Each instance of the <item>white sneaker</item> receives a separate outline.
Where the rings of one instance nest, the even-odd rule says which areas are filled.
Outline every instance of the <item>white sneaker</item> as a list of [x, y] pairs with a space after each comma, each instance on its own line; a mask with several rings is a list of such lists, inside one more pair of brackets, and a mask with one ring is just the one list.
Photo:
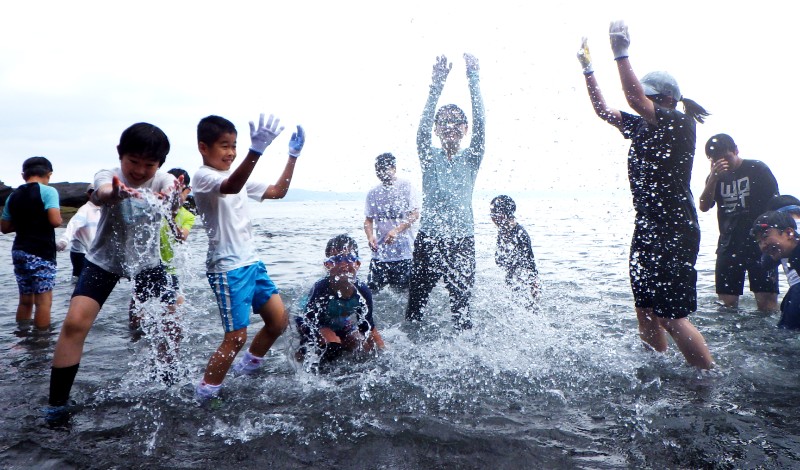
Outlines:
[[251, 375], [260, 369], [264, 362], [264, 358], [253, 355], [248, 351], [246, 351], [243, 357], [238, 362], [234, 363], [232, 368], [235, 374], [242, 375]]

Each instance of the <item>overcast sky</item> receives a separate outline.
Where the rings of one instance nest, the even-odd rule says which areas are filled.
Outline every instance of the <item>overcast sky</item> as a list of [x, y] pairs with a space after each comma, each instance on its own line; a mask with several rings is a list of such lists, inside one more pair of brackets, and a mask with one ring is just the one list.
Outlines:
[[709, 168], [702, 148], [708, 137], [721, 131], [733, 135], [743, 157], [763, 160], [773, 169], [783, 193], [800, 194], [797, 145], [792, 144], [800, 98], [794, 90], [798, 66], [794, 16], [772, 2], [750, 2], [748, 7], [725, 1], [619, 2], [611, 1], [550, 2], [546, 7], [528, 1], [282, 2], [142, 2], [14, 2], [4, 6], [4, 24], [0, 31], [0, 179], [10, 186], [21, 184], [20, 170], [23, 159], [39, 154], [48, 157], [56, 167], [52, 181], [90, 181], [97, 170], [117, 166], [116, 144], [123, 129], [135, 122], [148, 121], [164, 129], [173, 144], [164, 169], [180, 166], [193, 173], [201, 163], [194, 133], [199, 119], [210, 114], [224, 115], [238, 126], [241, 158], [249, 145], [248, 123], [264, 111], [281, 116], [288, 129], [266, 151], [253, 176], [273, 183], [282, 168], [292, 127], [300, 122], [307, 129], [307, 143], [297, 167], [293, 188], [361, 192], [378, 183], [373, 171], [374, 156], [389, 150], [396, 155], [401, 176], [420, 181], [414, 138], [436, 55], [445, 54], [454, 64], [439, 105], [452, 102], [470, 109], [462, 54], [469, 51], [480, 59], [482, 89], [486, 110], [486, 152], [477, 190], [516, 192], [549, 189], [579, 197], [589, 191], [627, 192], [625, 161], [628, 144], [617, 131], [594, 116], [575, 54], [583, 36], [588, 36], [598, 80], [610, 105], [626, 110], [607, 34], [609, 21], [623, 18], [630, 26], [632, 64], [640, 77], [650, 70], [667, 70], [676, 77], [684, 94], [712, 112], [705, 125], [698, 125], [698, 148], [693, 183], [697, 197]]

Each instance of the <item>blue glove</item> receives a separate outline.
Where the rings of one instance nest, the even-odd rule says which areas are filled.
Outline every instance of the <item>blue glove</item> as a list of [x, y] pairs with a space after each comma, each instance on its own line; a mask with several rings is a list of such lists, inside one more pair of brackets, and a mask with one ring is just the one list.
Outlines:
[[280, 123], [280, 119], [275, 117], [271, 114], [268, 119], [266, 125], [264, 123], [264, 114], [261, 112], [257, 129], [252, 121], [248, 124], [250, 125], [251, 145], [250, 150], [261, 155], [269, 144], [283, 131], [284, 127], [279, 125]]
[[305, 134], [303, 129], [299, 124], [297, 127], [297, 131], [293, 133], [289, 142], [289, 155], [295, 158], [299, 157], [301, 151], [304, 145], [305, 141]]

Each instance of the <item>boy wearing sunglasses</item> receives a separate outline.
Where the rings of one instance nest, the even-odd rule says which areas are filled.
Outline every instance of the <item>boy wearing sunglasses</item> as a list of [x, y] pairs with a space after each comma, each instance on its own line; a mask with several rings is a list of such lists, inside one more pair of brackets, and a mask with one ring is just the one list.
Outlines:
[[350, 236], [343, 234], [333, 238], [327, 243], [325, 254], [327, 258], [324, 263], [328, 275], [315, 283], [308, 296], [303, 314], [295, 319], [300, 337], [300, 347], [295, 357], [302, 362], [309, 352], [318, 357], [320, 362], [329, 362], [339, 357], [344, 351], [360, 351], [367, 352], [384, 348], [384, 343], [373, 321], [373, 308], [372, 295], [368, 286], [356, 277], [360, 264], [357, 242]]

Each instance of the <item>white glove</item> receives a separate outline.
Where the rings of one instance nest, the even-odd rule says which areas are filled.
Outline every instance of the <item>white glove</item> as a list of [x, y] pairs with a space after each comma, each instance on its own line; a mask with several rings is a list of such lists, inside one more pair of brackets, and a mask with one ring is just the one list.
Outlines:
[[67, 241], [63, 240], [59, 240], [56, 244], [57, 251], [61, 252], [65, 250], [67, 246]]
[[628, 57], [628, 48], [630, 44], [630, 39], [627, 26], [624, 21], [615, 21], [610, 24], [609, 34], [612, 50], [614, 54], [615, 60], [618, 59]]
[[249, 126], [250, 124], [251, 145], [250, 150], [261, 155], [268, 145], [283, 131], [284, 127], [280, 126], [280, 119], [275, 117], [271, 114], [268, 119], [266, 125], [264, 123], [264, 114], [261, 112], [257, 129], [252, 121], [250, 121]]
[[580, 48], [577, 54], [577, 57], [583, 69], [584, 75], [588, 75], [594, 72], [591, 59], [590, 52], [588, 46], [588, 40], [585, 36], [582, 40], [581, 49]]

